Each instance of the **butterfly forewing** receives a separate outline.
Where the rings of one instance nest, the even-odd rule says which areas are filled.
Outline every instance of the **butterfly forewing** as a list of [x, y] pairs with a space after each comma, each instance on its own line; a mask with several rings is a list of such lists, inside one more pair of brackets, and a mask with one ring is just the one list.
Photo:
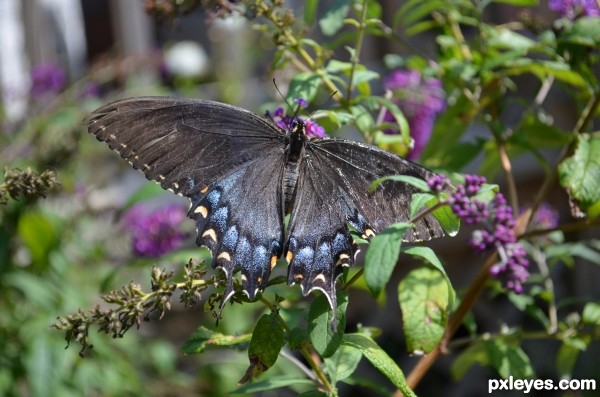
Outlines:
[[150, 179], [159, 182], [162, 187], [187, 196], [198, 191], [247, 162], [258, 158], [269, 149], [281, 146], [284, 135], [280, 130], [253, 113], [231, 106], [215, 102], [164, 97], [143, 97], [121, 100], [107, 105], [93, 112], [85, 121], [90, 132], [118, 152], [136, 168], [142, 171]]
[[[373, 181], [384, 176], [397, 175], [408, 175], [424, 180], [431, 178], [435, 174], [423, 167], [379, 148], [357, 142], [338, 139], [322, 139], [309, 142], [308, 146], [312, 148], [313, 157], [328, 163], [327, 173], [334, 182], [341, 187], [352, 200], [359, 212], [365, 219], [370, 229], [377, 233], [394, 223], [401, 222], [406, 222], [410, 220], [409, 211], [412, 194], [419, 192], [416, 188], [408, 184], [394, 181], [387, 181], [382, 184], [373, 192], [369, 192], [369, 187]], [[405, 235], [404, 240], [409, 242], [427, 240], [444, 235], [443, 231], [436, 219], [431, 214], [416, 222], [415, 227]]]

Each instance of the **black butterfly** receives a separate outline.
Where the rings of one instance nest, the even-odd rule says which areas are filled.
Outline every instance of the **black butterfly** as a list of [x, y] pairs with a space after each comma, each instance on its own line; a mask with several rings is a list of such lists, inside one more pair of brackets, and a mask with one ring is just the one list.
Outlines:
[[[367, 239], [394, 223], [409, 220], [409, 203], [415, 188], [405, 183], [386, 181], [371, 193], [367, 190], [374, 180], [387, 175], [409, 175], [425, 180], [435, 175], [423, 167], [376, 147], [352, 141], [332, 138], [310, 139], [306, 136], [304, 123], [298, 119], [287, 132], [263, 118], [243, 109], [217, 102], [163, 97], [141, 97], [117, 101], [95, 110], [85, 121], [90, 132], [115, 150], [134, 167], [166, 189], [190, 198], [192, 202], [188, 216], [196, 221], [198, 245], [209, 247], [213, 254], [213, 267], [222, 269], [228, 278], [223, 303], [234, 294], [232, 275], [240, 269], [243, 291], [251, 301], [264, 287], [277, 260], [282, 254], [288, 263], [288, 284], [300, 283], [304, 296], [317, 288], [325, 294], [332, 308], [336, 307], [335, 283], [343, 268], [353, 264], [357, 248], [351, 236], [348, 224]], [[435, 217], [428, 215], [416, 222], [414, 229], [405, 236], [405, 242], [424, 240], [444, 235]], [[288, 230], [284, 231], [284, 216], [291, 212]]]

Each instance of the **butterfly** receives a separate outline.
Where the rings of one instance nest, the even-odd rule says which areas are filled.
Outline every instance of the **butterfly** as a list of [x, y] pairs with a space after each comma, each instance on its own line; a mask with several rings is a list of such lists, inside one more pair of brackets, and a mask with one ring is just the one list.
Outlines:
[[[418, 189], [406, 183], [388, 180], [373, 191], [369, 191], [370, 184], [379, 178], [391, 175], [407, 175], [426, 180], [436, 175], [423, 167], [377, 147], [354, 141], [336, 138], [308, 139], [304, 122], [297, 117], [288, 131], [249, 111], [219, 102], [165, 97], [139, 97], [116, 101], [94, 111], [85, 120], [89, 132], [108, 145], [148, 178], [159, 183], [164, 188], [192, 200], [188, 215], [196, 222], [197, 244], [212, 250], [214, 268], [222, 269], [227, 279], [221, 307], [234, 293], [233, 276], [239, 270], [243, 291], [251, 301], [267, 285], [271, 271], [281, 256], [288, 262], [288, 285], [300, 284], [304, 296], [317, 289], [326, 296], [332, 309], [336, 308], [335, 283], [345, 267], [353, 265], [358, 248], [351, 235], [352, 228], [367, 240], [393, 223], [408, 221], [411, 196]], [[435, 217], [430, 214], [419, 219], [403, 239], [409, 242], [427, 240], [445, 234]], [[287, 231], [283, 221], [289, 213], [290, 217]]]

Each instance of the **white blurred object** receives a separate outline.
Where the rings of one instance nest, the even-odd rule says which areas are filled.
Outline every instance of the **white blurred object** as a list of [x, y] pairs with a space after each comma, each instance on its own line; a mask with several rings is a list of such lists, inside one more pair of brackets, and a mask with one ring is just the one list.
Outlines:
[[26, 114], [28, 94], [30, 86], [30, 79], [25, 48], [24, 28], [21, 15], [21, 0], [0, 0], [0, 82], [1, 104], [7, 120], [12, 121], [21, 119]]
[[185, 77], [200, 77], [206, 74], [209, 70], [209, 60], [206, 52], [203, 47], [196, 42], [192, 41], [180, 41], [167, 47], [164, 54], [165, 65], [169, 73], [175, 75]]

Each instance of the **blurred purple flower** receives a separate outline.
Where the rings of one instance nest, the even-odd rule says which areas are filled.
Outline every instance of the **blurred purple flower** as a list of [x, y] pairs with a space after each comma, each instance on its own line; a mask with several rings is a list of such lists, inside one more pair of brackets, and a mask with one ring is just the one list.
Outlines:
[[101, 92], [100, 87], [97, 83], [93, 82], [89, 82], [84, 88], [82, 94], [83, 98], [96, 98], [100, 96]]
[[48, 62], [50, 63], [41, 63], [33, 67], [31, 73], [31, 78], [32, 82], [31, 93], [34, 98], [38, 98], [47, 94], [55, 94], [59, 92], [63, 89], [67, 82], [66, 74], [60, 66], [54, 63]]
[[130, 208], [125, 214], [122, 220], [125, 228], [131, 233], [132, 239], [132, 247], [135, 255], [145, 257], [157, 257], [168, 252], [172, 251], [181, 246], [183, 241], [188, 235], [181, 231], [180, 227], [186, 216], [186, 212], [181, 206], [172, 204], [157, 208], [151, 209], [142, 204], [137, 204]]
[[[414, 141], [414, 146], [406, 157], [412, 160], [417, 159], [430, 139], [436, 115], [445, 108], [445, 101], [440, 80], [433, 78], [424, 78], [418, 70], [396, 70], [387, 77], [384, 83], [386, 88], [394, 92], [394, 101], [404, 114], [409, 124], [410, 134]], [[383, 118], [385, 122], [395, 122], [393, 115], [388, 110]], [[386, 130], [385, 133], [396, 134], [398, 130]]]
[[554, 228], [558, 226], [559, 213], [554, 207], [547, 203], [542, 203], [537, 210], [533, 217], [531, 221], [531, 229], [550, 229]]
[[[523, 290], [522, 284], [526, 281], [529, 275], [527, 255], [523, 246], [517, 240], [513, 230], [516, 224], [511, 208], [502, 194], [498, 193], [488, 204], [474, 197], [486, 181], [484, 177], [473, 175], [466, 175], [464, 184], [458, 185], [448, 200], [450, 206], [455, 214], [467, 224], [479, 224], [483, 227], [473, 232], [470, 243], [478, 254], [496, 249], [501, 260], [490, 268], [490, 275], [501, 281], [506, 288], [519, 293]], [[449, 183], [448, 179], [440, 175], [436, 175], [428, 181], [428, 186], [435, 192], [441, 192]]]
[[[265, 116], [274, 122], [280, 128], [287, 131], [291, 129], [294, 120], [298, 120], [303, 122], [306, 128], [306, 135], [310, 138], [322, 138], [327, 136], [323, 127], [311, 120], [303, 120], [296, 116], [286, 115], [284, 107], [277, 107], [272, 114], [268, 110], [265, 114]], [[293, 101], [298, 104], [302, 109], [308, 106], [307, 102], [302, 98], [298, 98]]]
[[576, 17], [581, 15], [586, 16], [600, 16], [600, 7], [597, 0], [550, 0], [548, 4], [549, 9], [559, 14], [561, 17], [569, 19], [575, 19]]

